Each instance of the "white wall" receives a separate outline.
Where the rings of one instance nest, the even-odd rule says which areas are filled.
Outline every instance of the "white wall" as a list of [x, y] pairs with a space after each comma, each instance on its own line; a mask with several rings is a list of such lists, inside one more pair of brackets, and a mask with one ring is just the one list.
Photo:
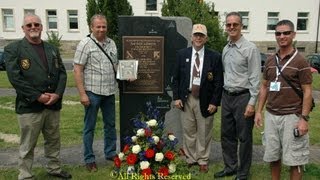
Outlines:
[[[248, 39], [252, 41], [274, 41], [274, 31], [266, 31], [267, 23], [267, 16], [268, 12], [279, 12], [279, 19], [288, 19], [292, 21], [296, 27], [297, 17], [297, 12], [309, 12], [309, 20], [308, 31], [304, 32], [297, 32], [296, 40], [305, 41], [315, 41], [316, 37], [317, 23], [318, 22], [319, 0], [239, 0], [207, 0], [207, 2], [215, 2], [215, 10], [220, 12], [218, 14], [224, 14], [225, 12], [238, 11], [249, 11], [249, 31], [243, 33], [246, 37]], [[221, 20], [225, 22], [225, 17], [222, 17]]]
[[[297, 12], [310, 12], [309, 19], [308, 31], [304, 32], [298, 32], [296, 38], [299, 41], [315, 41], [316, 37], [317, 26], [319, 5], [319, 0], [206, 0], [206, 2], [215, 2], [215, 10], [219, 12], [222, 15], [231, 11], [249, 11], [249, 28], [248, 32], [243, 32], [244, 36], [251, 41], [274, 41], [274, 36], [273, 31], [269, 32], [266, 30], [267, 24], [267, 13], [272, 11], [279, 12], [279, 19], [291, 19], [296, 25], [297, 17]], [[20, 27], [22, 23], [24, 9], [36, 9], [36, 13], [41, 17], [44, 25], [44, 31], [43, 38], [46, 39], [47, 37], [45, 33], [47, 31], [46, 22], [46, 9], [56, 9], [58, 18], [58, 29], [61, 36], [62, 34], [62, 40], [79, 40], [89, 33], [86, 21], [86, 6], [87, 0], [5, 0], [0, 0], [0, 9], [7, 8], [14, 9], [15, 24], [17, 29], [13, 32], [3, 32], [2, 21], [2, 17], [0, 20], [0, 38], [11, 39], [17, 39], [23, 37], [23, 33]], [[132, 7], [135, 16], [161, 16], [162, 0], [158, 0], [158, 8], [157, 12], [150, 13], [145, 10], [145, 0], [128, 0]], [[67, 10], [72, 10], [77, 8], [79, 19], [79, 31], [75, 32], [69, 32], [67, 22]], [[220, 20], [224, 21], [226, 17], [222, 16]]]
[[[52, 1], [46, 0], [0, 0], [0, 9], [13, 9], [14, 13], [14, 18], [16, 29], [16, 31], [10, 32], [3, 32], [2, 22], [3, 20], [1, 17], [0, 22], [0, 38], [11, 39], [21, 39], [24, 35], [21, 27], [23, 20], [24, 13], [24, 9], [35, 9], [35, 13], [40, 16], [44, 28], [43, 31], [42, 38], [45, 39], [47, 38], [46, 31], [47, 31], [46, 22], [46, 10], [50, 9], [57, 10], [58, 26], [59, 35], [62, 35], [62, 40], [79, 40], [85, 37], [85, 35], [89, 32], [86, 20], [86, 9], [85, 5], [87, 1], [85, 0], [50, 0]], [[71, 32], [68, 29], [68, 19], [67, 10], [78, 10], [79, 26], [79, 31], [75, 31]]]

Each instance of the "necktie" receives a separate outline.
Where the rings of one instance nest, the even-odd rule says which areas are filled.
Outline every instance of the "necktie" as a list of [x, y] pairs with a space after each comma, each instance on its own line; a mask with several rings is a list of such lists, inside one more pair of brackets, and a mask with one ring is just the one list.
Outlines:
[[[193, 81], [195, 77], [200, 78], [200, 63], [199, 56], [198, 52], [195, 53], [196, 57], [194, 67], [193, 66], [192, 81]], [[193, 82], [192, 85], [191, 94], [195, 97], [199, 97], [199, 93], [200, 87], [199, 85], [195, 85]], [[196, 70], [198, 69], [199, 71]]]

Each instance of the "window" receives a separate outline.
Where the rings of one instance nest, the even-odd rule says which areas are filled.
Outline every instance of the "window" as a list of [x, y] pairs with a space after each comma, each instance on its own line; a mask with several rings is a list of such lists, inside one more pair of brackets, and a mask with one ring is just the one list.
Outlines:
[[297, 25], [297, 30], [300, 31], [305, 31], [307, 30], [308, 22], [308, 17], [309, 13], [307, 12], [298, 12]]
[[276, 47], [267, 47], [267, 53], [275, 53], [276, 51]]
[[239, 12], [239, 13], [242, 17], [243, 30], [248, 30], [249, 22], [249, 12]]
[[2, 9], [3, 25], [3, 30], [6, 31], [13, 31], [15, 30], [14, 17], [13, 13], [13, 9]]
[[279, 13], [277, 12], [268, 12], [268, 19], [267, 26], [267, 30], [275, 30], [276, 25], [279, 20]]
[[68, 10], [68, 15], [69, 27], [67, 27], [71, 30], [78, 30], [78, 11], [76, 10]]
[[33, 9], [24, 9], [24, 15], [29, 14], [35, 14], [35, 10]]
[[55, 10], [47, 10], [47, 25], [49, 30], [55, 29], [54, 30], [58, 29], [57, 26], [57, 11]]
[[157, 11], [157, 0], [146, 0], [146, 11]]
[[300, 52], [305, 52], [305, 47], [297, 47], [297, 50]]

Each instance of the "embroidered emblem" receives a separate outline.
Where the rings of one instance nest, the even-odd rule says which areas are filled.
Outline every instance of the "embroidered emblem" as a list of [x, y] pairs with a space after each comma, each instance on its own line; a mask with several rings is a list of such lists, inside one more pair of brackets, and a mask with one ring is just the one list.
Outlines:
[[30, 68], [31, 63], [29, 59], [22, 59], [20, 62], [20, 67], [21, 65], [22, 69], [27, 70]]
[[212, 81], [213, 79], [213, 73], [212, 72], [208, 72], [207, 77], [208, 81]]

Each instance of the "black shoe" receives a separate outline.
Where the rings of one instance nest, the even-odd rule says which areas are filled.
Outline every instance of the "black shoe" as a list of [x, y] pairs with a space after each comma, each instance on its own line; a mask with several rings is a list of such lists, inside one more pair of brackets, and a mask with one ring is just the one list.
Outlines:
[[247, 178], [243, 178], [235, 177], [235, 179], [233, 180], [247, 180]]
[[71, 179], [72, 177], [72, 175], [65, 171], [60, 171], [60, 173], [49, 173], [50, 176], [53, 176], [66, 179]]
[[215, 179], [216, 178], [218, 178], [222, 177], [235, 175], [237, 173], [234, 171], [228, 172], [224, 170], [221, 171], [214, 174]]

